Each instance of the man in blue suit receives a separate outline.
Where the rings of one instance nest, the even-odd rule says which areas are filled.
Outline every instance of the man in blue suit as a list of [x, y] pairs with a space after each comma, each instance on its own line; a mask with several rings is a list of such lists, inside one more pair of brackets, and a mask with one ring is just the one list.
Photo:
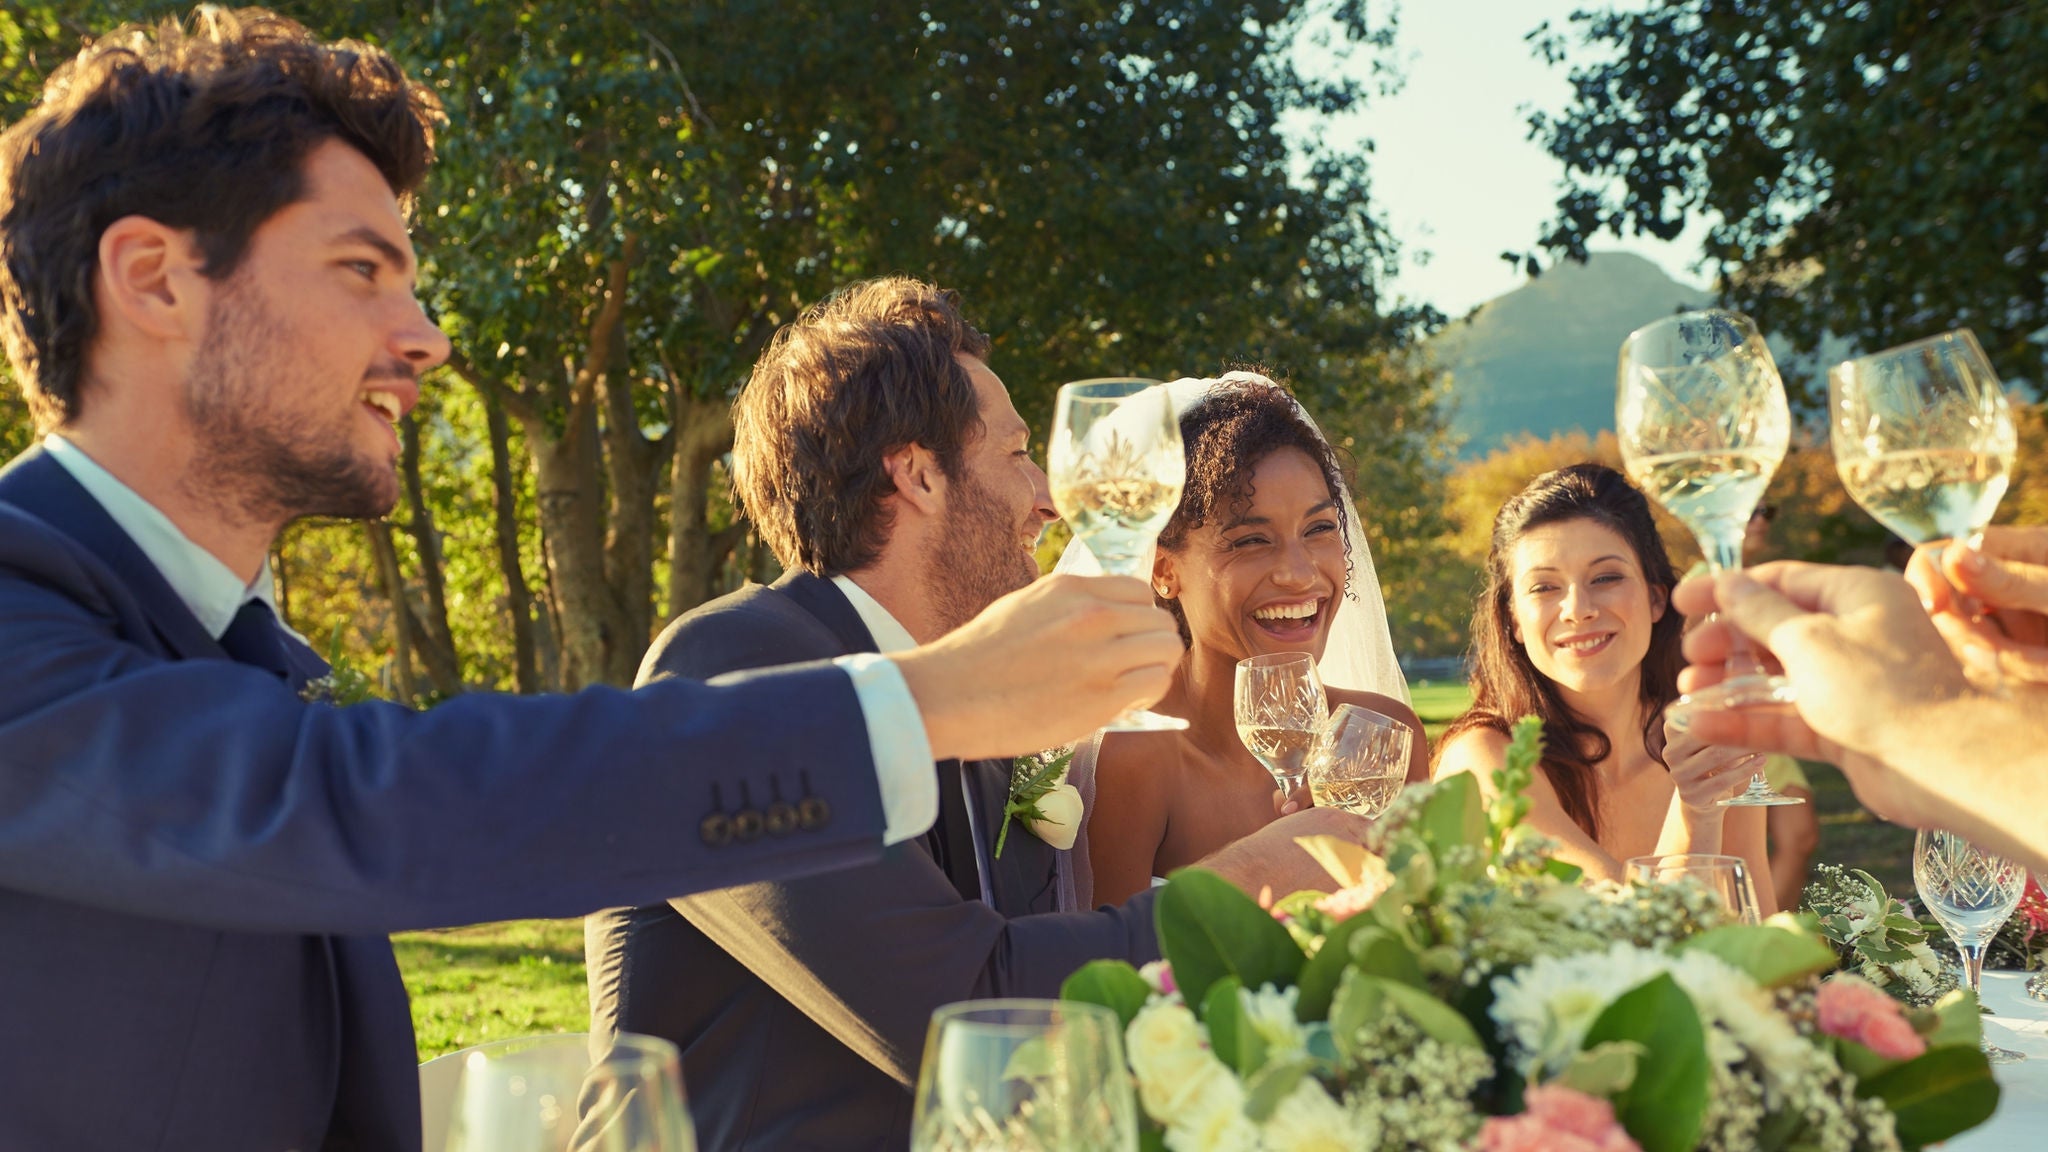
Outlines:
[[320, 44], [295, 24], [262, 13], [203, 10], [192, 29], [107, 36], [63, 68], [27, 118], [0, 136], [0, 334], [46, 438], [0, 474], [0, 978], [9, 1044], [0, 1047], [0, 1147], [43, 1149], [414, 1149], [420, 1144], [414, 1045], [388, 931], [520, 916], [556, 916], [868, 862], [929, 827], [939, 806], [932, 761], [1068, 740], [1162, 690], [1179, 642], [1139, 581], [1053, 582], [1007, 598], [947, 638], [895, 658], [859, 657], [753, 677], [539, 698], [466, 696], [423, 714], [381, 702], [340, 708], [301, 698], [325, 666], [274, 617], [265, 558], [279, 530], [296, 516], [381, 516], [395, 501], [395, 425], [448, 345], [418, 307], [402, 203], [429, 163], [431, 100], [366, 45]]

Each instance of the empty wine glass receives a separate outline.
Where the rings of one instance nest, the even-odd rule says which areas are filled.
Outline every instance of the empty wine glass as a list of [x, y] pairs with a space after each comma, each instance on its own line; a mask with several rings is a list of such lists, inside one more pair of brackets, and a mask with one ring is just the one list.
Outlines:
[[1631, 857], [1625, 863], [1625, 876], [1630, 883], [1644, 885], [1691, 881], [1699, 884], [1715, 894], [1741, 924], [1761, 924], [1761, 910], [1747, 862], [1739, 856], [1715, 854], [1687, 853]]
[[1240, 660], [1235, 669], [1234, 707], [1237, 730], [1243, 743], [1273, 776], [1283, 794], [1291, 798], [1304, 783], [1306, 763], [1316, 733], [1327, 718], [1326, 698], [1313, 657], [1306, 653], [1273, 653]]
[[448, 1152], [695, 1152], [694, 1135], [685, 1109], [678, 1050], [670, 1041], [624, 1033], [603, 1042], [581, 1033], [508, 1039], [470, 1049], [462, 1059], [447, 1147]]
[[1372, 819], [1384, 812], [1404, 786], [1409, 766], [1413, 735], [1408, 726], [1376, 712], [1355, 705], [1341, 704], [1334, 709], [1329, 720], [1317, 734], [1307, 765], [1307, 776], [1312, 798], [1317, 806], [1338, 808]]
[[[1982, 969], [1986, 951], [2001, 926], [2013, 914], [2025, 890], [2027, 873], [2020, 864], [1980, 849], [1958, 834], [1939, 830], [1923, 830], [1916, 836], [1912, 871], [1920, 898], [1959, 950], [1970, 989], [1981, 998]], [[1985, 1039], [1980, 1046], [1991, 1063], [2013, 1063], [2026, 1059], [2023, 1054], [1997, 1047]]]
[[[1153, 545], [1177, 506], [1185, 480], [1185, 460], [1178, 420], [1165, 386], [1144, 379], [1101, 379], [1070, 383], [1059, 389], [1048, 450], [1048, 474], [1053, 501], [1075, 537], [1085, 544], [1105, 573], [1149, 579]], [[1186, 729], [1187, 721], [1136, 708], [1113, 720], [1104, 731], [1149, 731]]]
[[988, 1000], [951, 1004], [933, 1013], [915, 1094], [911, 1152], [1065, 1152], [1076, 1149], [1134, 1152], [1137, 1145], [1135, 1100], [1125, 1064], [1118, 1016], [1102, 1005], [1046, 1000]]
[[[1695, 534], [1711, 572], [1740, 570], [1746, 526], [1790, 444], [1790, 409], [1775, 362], [1751, 320], [1739, 313], [1709, 310], [1676, 314], [1635, 330], [1623, 344], [1618, 371], [1616, 429], [1626, 470], [1638, 486]], [[1683, 728], [1686, 709], [1784, 705], [1792, 699], [1789, 681], [1769, 674], [1750, 643], [1738, 637], [1727, 658], [1725, 681], [1673, 703], [1673, 723]], [[1774, 790], [1758, 772], [1744, 792], [1719, 802], [1731, 806], [1763, 806], [1804, 803]]]

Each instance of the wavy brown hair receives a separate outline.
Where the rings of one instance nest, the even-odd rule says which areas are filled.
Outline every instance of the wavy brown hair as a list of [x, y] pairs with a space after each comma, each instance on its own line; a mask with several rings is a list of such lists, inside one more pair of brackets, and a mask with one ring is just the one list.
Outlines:
[[438, 103], [381, 50], [353, 41], [325, 43], [294, 21], [254, 8], [231, 11], [203, 5], [185, 27], [170, 19], [153, 29], [128, 26], [93, 42], [51, 74], [35, 107], [0, 137], [0, 334], [39, 426], [53, 428], [77, 417], [85, 356], [100, 326], [93, 291], [100, 236], [110, 224], [131, 214], [191, 232], [205, 258], [204, 275], [219, 282], [236, 272], [259, 225], [304, 195], [303, 161], [315, 147], [334, 138], [365, 155], [404, 203], [430, 165]]
[[990, 341], [962, 317], [957, 294], [914, 279], [891, 276], [847, 285], [778, 332], [734, 404], [734, 486], [740, 505], [784, 567], [822, 575], [858, 570], [875, 560], [888, 537], [889, 517], [883, 502], [896, 489], [885, 467], [886, 457], [914, 443], [931, 451], [945, 476], [957, 477], [964, 447], [983, 429], [972, 379], [955, 355], [986, 360]]
[[1653, 627], [1640, 679], [1645, 745], [1661, 764], [1663, 709], [1678, 695], [1677, 676], [1682, 665], [1683, 616], [1667, 605], [1678, 578], [1656, 528], [1647, 499], [1619, 473], [1600, 464], [1582, 463], [1542, 474], [1504, 504], [1495, 517], [1486, 569], [1487, 584], [1477, 604], [1472, 630], [1470, 685], [1474, 704], [1448, 727], [1437, 754], [1465, 729], [1487, 728], [1507, 735], [1514, 720], [1533, 713], [1544, 722], [1545, 746], [1541, 767], [1569, 818], [1596, 841], [1602, 831], [1600, 786], [1594, 766], [1612, 752], [1613, 738], [1568, 707], [1554, 682], [1539, 672], [1513, 633], [1512, 553], [1515, 545], [1531, 528], [1584, 518], [1614, 531], [1630, 545], [1648, 585], [1664, 597], [1667, 609]]

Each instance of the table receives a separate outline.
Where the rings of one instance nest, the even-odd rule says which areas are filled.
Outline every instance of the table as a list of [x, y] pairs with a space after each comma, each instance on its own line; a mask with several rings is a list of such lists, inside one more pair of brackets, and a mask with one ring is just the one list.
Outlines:
[[1994, 1014], [1983, 1017], [1986, 1037], [1998, 1046], [2027, 1054], [2028, 1061], [1993, 1068], [2003, 1090], [1998, 1111], [1988, 1123], [1942, 1146], [1949, 1152], [2037, 1152], [2048, 1147], [2048, 1004], [2028, 998], [2024, 991], [2027, 973], [1985, 972], [1982, 999]]

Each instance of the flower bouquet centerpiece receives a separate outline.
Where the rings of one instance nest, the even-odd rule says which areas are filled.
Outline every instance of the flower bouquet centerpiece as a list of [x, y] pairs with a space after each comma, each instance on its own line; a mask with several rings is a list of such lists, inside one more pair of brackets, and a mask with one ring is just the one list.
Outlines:
[[1321, 837], [1302, 841], [1332, 874], [1339, 890], [1255, 902], [1215, 875], [1189, 868], [1173, 875], [1155, 903], [1163, 961], [1142, 971], [1108, 960], [1083, 967], [1064, 986], [1065, 998], [1104, 1004], [1122, 1019], [1147, 1148], [1183, 1152], [1421, 1149], [1682, 1152], [1689, 1149], [1838, 1150], [1917, 1148], [1969, 1129], [1992, 1115], [2000, 1092], [1978, 1047], [1978, 1007], [1964, 990], [1921, 1010], [1900, 1003], [1857, 975], [1837, 972], [1837, 954], [1810, 917], [1779, 916], [1761, 925], [1736, 924], [1711, 892], [1690, 882], [1636, 887], [1582, 882], [1523, 821], [1541, 735], [1533, 718], [1518, 725], [1490, 807], [1469, 775], [1406, 790], [1363, 846]]

